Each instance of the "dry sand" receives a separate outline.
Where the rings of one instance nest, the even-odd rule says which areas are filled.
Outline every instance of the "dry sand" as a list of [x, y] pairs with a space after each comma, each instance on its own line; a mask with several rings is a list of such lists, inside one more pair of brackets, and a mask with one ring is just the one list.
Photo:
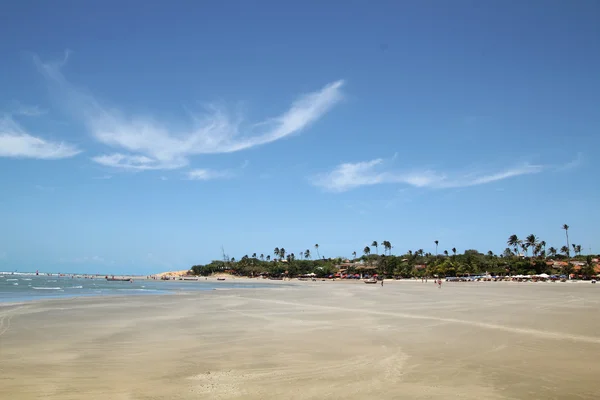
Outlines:
[[397, 282], [376, 285], [312, 282], [290, 287], [281, 286], [268, 289], [221, 290], [185, 295], [57, 300], [0, 308], [0, 399], [12, 399], [390, 399], [596, 399], [600, 397], [600, 285], [560, 283], [550, 284], [463, 283], [445, 284], [439, 290], [433, 283]]

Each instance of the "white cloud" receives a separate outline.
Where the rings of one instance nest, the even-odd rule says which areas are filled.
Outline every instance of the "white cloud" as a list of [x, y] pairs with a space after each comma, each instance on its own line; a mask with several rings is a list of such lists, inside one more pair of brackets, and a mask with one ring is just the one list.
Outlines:
[[0, 117], [0, 157], [26, 158], [47, 159], [59, 159], [72, 157], [82, 152], [76, 147], [64, 142], [55, 142], [31, 135], [19, 124], [9, 116], [5, 115]]
[[193, 180], [199, 180], [204, 181], [218, 179], [226, 179], [231, 178], [235, 175], [232, 171], [226, 170], [201, 169], [200, 169], [193, 169], [195, 170], [188, 171], [186, 175], [188, 179]]
[[522, 175], [539, 173], [545, 168], [539, 165], [523, 164], [493, 172], [477, 171], [464, 174], [458, 173], [443, 173], [432, 170], [392, 171], [385, 167], [386, 161], [382, 158], [369, 161], [354, 163], [345, 163], [341, 164], [328, 173], [317, 175], [313, 180], [313, 184], [330, 191], [341, 192], [362, 186], [388, 183], [405, 184], [416, 187], [441, 189], [474, 186], [489, 183]]
[[161, 163], [161, 162], [146, 156], [140, 155], [127, 155], [118, 153], [108, 155], [104, 155], [92, 157], [92, 160], [104, 166], [120, 168], [140, 171], [145, 170], [168, 169], [174, 169], [182, 167], [186, 165], [186, 162], [182, 162], [178, 163], [174, 162], [170, 163]]
[[75, 88], [64, 78], [60, 71], [68, 56], [62, 62], [53, 64], [43, 63], [36, 59], [39, 68], [50, 81], [57, 83], [63, 96], [64, 105], [77, 117], [82, 120], [90, 132], [99, 142], [121, 150], [121, 152], [93, 157], [94, 161], [107, 166], [135, 170], [168, 169], [180, 168], [188, 164], [191, 156], [203, 154], [229, 153], [243, 150], [273, 142], [301, 131], [319, 119], [343, 98], [341, 90], [344, 82], [340, 80], [328, 84], [317, 91], [303, 95], [293, 102], [289, 109], [280, 115], [254, 124], [242, 126], [241, 118], [233, 117], [223, 110], [213, 105], [207, 107], [204, 113], [197, 114], [191, 113], [189, 121], [161, 122], [150, 116], [132, 115], [101, 105], [93, 96]]

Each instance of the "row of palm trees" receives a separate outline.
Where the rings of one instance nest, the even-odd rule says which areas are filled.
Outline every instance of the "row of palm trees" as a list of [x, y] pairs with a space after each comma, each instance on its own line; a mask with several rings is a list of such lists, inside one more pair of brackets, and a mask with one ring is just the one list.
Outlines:
[[[295, 253], [293, 253], [287, 254], [285, 248], [283, 247], [275, 247], [274, 252], [275, 260], [279, 259], [280, 260], [287, 259], [292, 261], [296, 259]], [[300, 258], [308, 260], [312, 259], [311, 250], [307, 249], [299, 252]], [[321, 258], [319, 250], [319, 244], [315, 244], [314, 247], [317, 253], [318, 260]], [[264, 261], [265, 257], [263, 254], [260, 254], [259, 258]], [[271, 258], [269, 254], [266, 257], [266, 261], [270, 261]], [[257, 258], [256, 253], [253, 253], [252, 257]], [[286, 254], [288, 255], [286, 259]]]
[[[384, 255], [391, 255], [391, 251], [392, 247], [391, 242], [385, 240], [380, 243], [379, 244], [376, 240], [372, 242], [371, 246], [375, 247], [377, 255], [379, 254], [378, 249], [379, 245], [382, 245], [384, 248]], [[371, 249], [369, 246], [365, 246], [364, 250], [363, 248], [363, 253], [367, 256], [371, 254]], [[353, 254], [354, 258], [356, 258], [356, 251], [355, 251], [351, 254]]]
[[[546, 252], [546, 242], [533, 234], [528, 235], [525, 239], [521, 239], [515, 234], [511, 235], [507, 241], [508, 247], [504, 252], [504, 256], [518, 255], [522, 252], [528, 257], [530, 248], [534, 257], [556, 256], [559, 252], [564, 254], [565, 256], [570, 257], [570, 249], [569, 245], [571, 245], [575, 255], [581, 255], [582, 245], [570, 244], [568, 234], [569, 226], [565, 223], [561, 228], [565, 230], [566, 240], [566, 245], [558, 249], [550, 246]], [[376, 241], [372, 242], [370, 247], [365, 245], [363, 252], [364, 256], [371, 256], [371, 248], [374, 247], [378, 256], [379, 254], [379, 246], [383, 246], [384, 250], [384, 255], [391, 255], [392, 246], [390, 241], [385, 240], [380, 243]], [[281, 260], [286, 259], [291, 262], [297, 258], [294, 253], [287, 253], [284, 247], [276, 247], [274, 250], [274, 260]], [[431, 256], [431, 253], [425, 253], [422, 248], [415, 251], [409, 250], [407, 254], [410, 256]], [[311, 251], [307, 249], [299, 252], [300, 258], [308, 260], [312, 259]], [[272, 256], [261, 254], [253, 253], [251, 258], [258, 258], [263, 261], [270, 261]], [[314, 247], [317, 254], [317, 259], [321, 259], [319, 248], [319, 244], [315, 244]], [[438, 251], [439, 241], [435, 239], [435, 256], [438, 257]], [[451, 249], [453, 255], [456, 255], [457, 250], [455, 247]], [[449, 257], [449, 251], [444, 249], [443, 254]], [[352, 254], [354, 259], [358, 256], [355, 250]], [[488, 255], [493, 256], [493, 252], [489, 251]], [[242, 258], [248, 258], [247, 255]]]
[[[519, 255], [521, 250], [527, 257], [531, 248], [533, 257], [544, 257], [547, 255], [552, 256], [556, 256], [559, 252], [555, 247], [549, 247], [546, 253], [546, 242], [542, 240], [541, 241], [533, 234], [528, 235], [524, 240], [520, 239], [515, 233], [508, 238], [507, 243], [514, 251], [514, 255]], [[566, 240], [566, 245], [562, 246], [560, 249], [560, 253], [563, 253], [566, 257], [570, 257], [569, 237], [568, 235], [569, 225], [565, 224], [561, 228], [565, 230]], [[581, 255], [582, 247], [581, 245], [571, 244], [575, 255]], [[508, 248], [509, 251], [504, 253], [510, 253], [510, 248]]]

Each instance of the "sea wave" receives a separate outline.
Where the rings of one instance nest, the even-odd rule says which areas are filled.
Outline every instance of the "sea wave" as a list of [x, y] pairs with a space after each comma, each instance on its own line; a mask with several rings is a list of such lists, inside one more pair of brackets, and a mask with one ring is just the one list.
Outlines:
[[82, 286], [71, 286], [73, 287], [68, 287], [68, 289], [81, 289], [84, 287]]
[[7, 281], [16, 281], [19, 279], [13, 279], [15, 278], [11, 279], [7, 279]]
[[59, 287], [32, 287], [32, 289], [39, 290], [60, 290], [63, 288]]
[[25, 281], [30, 281], [33, 279], [29, 278], [23, 278], [20, 280]]
[[12, 285], [20, 285], [17, 283], [12, 283]]

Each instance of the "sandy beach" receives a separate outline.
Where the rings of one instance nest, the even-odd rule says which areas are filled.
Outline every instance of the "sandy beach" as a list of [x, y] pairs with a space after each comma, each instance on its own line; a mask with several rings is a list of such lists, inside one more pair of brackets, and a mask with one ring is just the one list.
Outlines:
[[338, 284], [331, 282], [307, 282], [284, 288], [219, 290], [179, 295], [82, 298], [44, 301], [0, 307], [0, 399], [370, 399], [598, 399], [600, 368], [600, 286], [588, 284], [449, 283], [439, 289], [430, 282], [391, 282], [384, 285]]

